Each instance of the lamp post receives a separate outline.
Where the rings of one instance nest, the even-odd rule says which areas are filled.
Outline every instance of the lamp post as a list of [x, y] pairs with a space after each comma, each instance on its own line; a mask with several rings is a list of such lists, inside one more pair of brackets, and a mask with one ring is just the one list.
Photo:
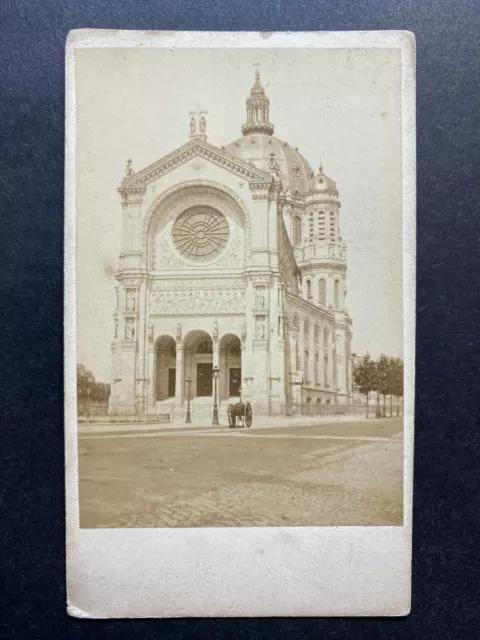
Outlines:
[[217, 383], [220, 370], [218, 366], [213, 366], [214, 389], [214, 397], [213, 414], [212, 425], [219, 425], [218, 413], [217, 392]]
[[187, 392], [187, 411], [185, 423], [191, 423], [190, 399], [190, 394], [192, 382], [192, 379], [189, 377], [186, 378]]

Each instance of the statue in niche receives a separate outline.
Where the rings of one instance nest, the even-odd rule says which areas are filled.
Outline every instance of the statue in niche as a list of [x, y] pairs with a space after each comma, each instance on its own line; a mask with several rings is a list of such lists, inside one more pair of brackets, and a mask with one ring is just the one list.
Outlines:
[[127, 312], [134, 312], [136, 307], [136, 292], [133, 290], [127, 290], [126, 305]]
[[151, 322], [148, 326], [148, 339], [149, 341], [153, 341], [154, 337], [154, 327], [152, 323]]
[[245, 321], [242, 326], [241, 333], [241, 341], [243, 345], [245, 344], [247, 335], [247, 327]]
[[260, 309], [266, 308], [265, 307], [265, 288], [263, 287], [258, 287], [256, 291], [256, 307]]
[[200, 132], [201, 134], [205, 134], [206, 130], [206, 118], [202, 115], [200, 119]]
[[196, 130], [196, 121], [195, 117], [192, 116], [190, 120], [190, 134], [195, 134]]
[[265, 339], [265, 324], [263, 318], [259, 318], [258, 320], [257, 318], [256, 335], [257, 339]]
[[133, 341], [135, 337], [135, 325], [133, 320], [127, 320], [125, 330], [125, 334], [126, 340]]

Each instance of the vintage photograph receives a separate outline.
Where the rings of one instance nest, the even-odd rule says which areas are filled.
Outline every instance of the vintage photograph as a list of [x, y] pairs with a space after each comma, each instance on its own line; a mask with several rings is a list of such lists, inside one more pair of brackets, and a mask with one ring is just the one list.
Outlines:
[[401, 527], [404, 523], [404, 232], [402, 152], [402, 50], [394, 47], [112, 47], [77, 47], [74, 52], [75, 104], [75, 223], [76, 377], [79, 526], [83, 529], [239, 527]]

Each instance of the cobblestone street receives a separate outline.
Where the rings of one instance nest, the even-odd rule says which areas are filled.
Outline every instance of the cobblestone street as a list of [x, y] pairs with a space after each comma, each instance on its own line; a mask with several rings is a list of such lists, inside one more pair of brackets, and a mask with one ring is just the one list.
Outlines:
[[227, 427], [197, 427], [146, 431], [137, 426], [137, 431], [79, 433], [80, 511], [81, 526], [101, 528], [144, 527], [271, 526], [334, 525], [402, 525], [403, 467], [402, 419], [391, 419], [313, 425], [255, 427], [230, 431]]

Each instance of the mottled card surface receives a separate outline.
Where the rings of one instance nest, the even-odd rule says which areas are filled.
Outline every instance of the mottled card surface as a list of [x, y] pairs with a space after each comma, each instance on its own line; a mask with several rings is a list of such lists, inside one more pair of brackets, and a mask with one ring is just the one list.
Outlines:
[[67, 42], [65, 359], [68, 612], [85, 618], [229, 616], [400, 616], [410, 610], [414, 386], [415, 275], [415, 47], [413, 34], [402, 32], [286, 33], [225, 33], [97, 31], [72, 31]]

